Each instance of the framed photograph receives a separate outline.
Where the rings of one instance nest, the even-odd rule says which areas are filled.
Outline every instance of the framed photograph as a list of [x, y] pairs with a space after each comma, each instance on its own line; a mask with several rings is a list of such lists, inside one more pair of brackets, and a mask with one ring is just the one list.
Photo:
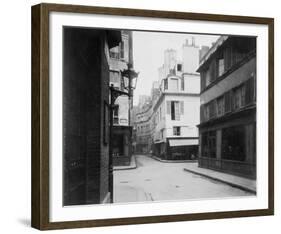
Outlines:
[[55, 4], [40, 4], [32, 7], [32, 227], [42, 230], [165, 222], [270, 215], [274, 214], [274, 30], [274, 20], [270, 18], [143, 10]]

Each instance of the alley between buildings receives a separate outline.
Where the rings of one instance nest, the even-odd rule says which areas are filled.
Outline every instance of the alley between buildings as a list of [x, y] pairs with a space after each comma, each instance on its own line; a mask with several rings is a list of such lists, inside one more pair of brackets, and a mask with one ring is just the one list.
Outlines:
[[187, 163], [192, 163], [194, 162], [174, 163], [167, 163], [158, 161], [148, 156], [142, 155], [136, 155], [137, 169], [114, 171], [114, 202], [117, 203], [140, 202], [151, 201], [176, 200], [196, 199], [213, 198], [224, 198], [236, 196], [251, 196], [252, 194], [217, 181], [193, 174], [183, 170]]

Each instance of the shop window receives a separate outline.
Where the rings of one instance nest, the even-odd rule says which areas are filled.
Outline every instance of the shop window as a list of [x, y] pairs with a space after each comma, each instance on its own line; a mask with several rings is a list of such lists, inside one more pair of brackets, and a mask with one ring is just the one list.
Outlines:
[[216, 131], [210, 131], [202, 134], [202, 156], [204, 157], [215, 158], [216, 156]]
[[245, 161], [246, 157], [245, 151], [246, 153], [245, 134], [245, 127], [243, 126], [237, 126], [235, 127], [227, 128], [222, 130], [222, 157], [223, 159], [239, 161]]

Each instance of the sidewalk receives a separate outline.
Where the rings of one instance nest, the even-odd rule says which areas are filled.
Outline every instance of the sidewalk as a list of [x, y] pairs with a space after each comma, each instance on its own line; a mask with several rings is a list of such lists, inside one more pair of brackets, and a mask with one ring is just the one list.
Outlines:
[[197, 162], [196, 158], [195, 160], [165, 160], [158, 157], [154, 155], [151, 155], [151, 159], [152, 158], [158, 161], [166, 163], [178, 163], [193, 162], [191, 163], [195, 162], [193, 163]]
[[198, 167], [198, 163], [188, 163], [190, 164], [185, 165], [184, 171], [192, 173], [209, 178], [229, 185], [233, 187], [235, 187], [251, 193], [256, 194], [256, 180], [249, 179], [238, 176], [233, 175], [208, 169]]
[[137, 168], [136, 159], [134, 155], [133, 156], [132, 154], [131, 159], [130, 165], [126, 166], [114, 166], [113, 168], [114, 172], [116, 170], [124, 170], [135, 169]]

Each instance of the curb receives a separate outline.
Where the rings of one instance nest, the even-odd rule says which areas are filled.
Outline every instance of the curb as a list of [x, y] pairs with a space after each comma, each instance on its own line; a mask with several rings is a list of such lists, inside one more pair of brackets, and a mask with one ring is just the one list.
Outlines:
[[237, 188], [242, 190], [256, 195], [256, 191], [248, 188], [244, 186], [233, 183], [222, 179], [220, 179], [216, 177], [211, 176], [201, 173], [188, 169], [184, 168], [183, 170], [191, 173], [205, 177], [213, 180], [218, 181], [225, 184], [229, 185], [229, 186]]
[[[137, 164], [136, 161], [135, 156], [132, 155], [131, 159], [131, 163], [129, 163], [134, 165], [126, 166], [117, 166], [113, 167], [113, 171], [124, 170], [130, 170], [135, 169], [137, 168]], [[133, 164], [132, 162], [133, 160]]]
[[164, 160], [159, 158], [155, 156], [152, 156], [150, 157], [158, 161], [165, 163], [179, 163], [192, 162], [196, 162], [199, 160]]

